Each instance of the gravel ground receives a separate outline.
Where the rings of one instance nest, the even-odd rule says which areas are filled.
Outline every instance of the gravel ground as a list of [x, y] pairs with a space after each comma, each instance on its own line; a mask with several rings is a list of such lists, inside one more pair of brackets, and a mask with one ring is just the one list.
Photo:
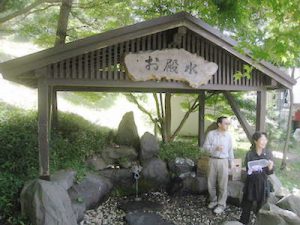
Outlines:
[[[219, 225], [226, 221], [237, 221], [241, 212], [239, 207], [228, 205], [224, 213], [217, 215], [207, 208], [206, 196], [200, 195], [195, 195], [175, 197], [171, 197], [166, 194], [167, 193], [154, 192], [142, 195], [142, 199], [157, 202], [163, 205], [163, 209], [158, 212], [163, 218], [173, 222], [177, 225]], [[127, 214], [122, 210], [118, 209], [118, 203], [121, 201], [134, 199], [131, 197], [109, 197], [109, 199], [96, 209], [87, 211], [83, 221], [79, 224], [82, 225], [86, 224], [97, 225], [126, 225], [124, 218]], [[252, 220], [251, 224], [255, 224], [255, 216], [252, 216]]]

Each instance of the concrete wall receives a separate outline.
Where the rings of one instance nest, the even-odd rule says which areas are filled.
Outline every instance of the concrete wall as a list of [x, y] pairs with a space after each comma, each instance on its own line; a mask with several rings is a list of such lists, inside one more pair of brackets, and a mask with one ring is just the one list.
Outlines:
[[[176, 128], [177, 128], [185, 114], [185, 112], [180, 105], [181, 102], [185, 100], [185, 97], [183, 96], [174, 96], [173, 95], [171, 104], [172, 112], [172, 119], [171, 123], [172, 125], [171, 129], [173, 133], [174, 132]], [[190, 114], [189, 118], [187, 120], [182, 128], [180, 132], [180, 135], [187, 136], [194, 136], [198, 135], [198, 111], [195, 112]]]

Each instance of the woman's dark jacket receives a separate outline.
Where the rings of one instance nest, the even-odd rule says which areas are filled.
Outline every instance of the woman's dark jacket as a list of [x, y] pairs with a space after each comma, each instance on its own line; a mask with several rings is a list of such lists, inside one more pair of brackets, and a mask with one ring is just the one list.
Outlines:
[[271, 152], [271, 151], [264, 149], [261, 154], [262, 155], [258, 155], [255, 150], [252, 150], [248, 151], [245, 158], [245, 162], [247, 171], [247, 176], [244, 189], [244, 198], [247, 198], [248, 201], [250, 201], [265, 202], [267, 198], [269, 195], [270, 188], [268, 184], [268, 175], [272, 174], [274, 170], [274, 165], [272, 171], [271, 169], [270, 171], [268, 167], [264, 167], [261, 172], [252, 172], [249, 176], [248, 171], [248, 162], [251, 161], [263, 159], [272, 160], [273, 162], [273, 156]]

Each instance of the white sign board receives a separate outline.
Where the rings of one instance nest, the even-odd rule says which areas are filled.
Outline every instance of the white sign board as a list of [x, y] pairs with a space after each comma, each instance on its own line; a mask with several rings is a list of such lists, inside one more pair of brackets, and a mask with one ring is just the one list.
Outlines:
[[184, 81], [188, 82], [191, 87], [197, 88], [204, 84], [207, 84], [210, 79], [211, 79], [212, 75], [216, 73], [218, 66], [216, 63], [206, 61], [201, 57], [191, 53], [183, 49], [167, 49], [163, 50], [159, 50], [148, 52], [130, 53], [126, 55], [124, 60], [126, 69], [129, 76], [132, 80], [136, 81], [159, 80], [163, 78], [167, 80], [171, 80]]

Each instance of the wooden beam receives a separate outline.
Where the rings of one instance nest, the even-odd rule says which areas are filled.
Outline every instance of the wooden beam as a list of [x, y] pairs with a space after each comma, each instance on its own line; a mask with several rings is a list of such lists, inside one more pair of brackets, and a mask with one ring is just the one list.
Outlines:
[[201, 147], [203, 146], [205, 139], [205, 91], [200, 91], [199, 94], [199, 114], [198, 118], [199, 118], [198, 136], [198, 146]]
[[67, 79], [49, 79], [48, 81], [49, 85], [55, 86], [57, 91], [67, 91], [72, 89], [73, 91], [85, 89], [91, 89], [88, 91], [92, 91], [101, 88], [112, 89], [108, 91], [114, 91], [133, 90], [142, 91], [146, 89], [150, 89], [150, 92], [154, 91], [163, 92], [172, 92], [193, 93], [197, 93], [201, 90], [205, 90], [240, 91], [258, 91], [263, 89], [263, 87], [253, 87], [241, 85], [221, 85], [209, 84], [203, 85], [198, 88], [193, 88], [182, 82], [155, 81], [142, 81], [120, 80], [87, 80], [73, 79], [75, 80]]
[[50, 179], [49, 164], [49, 88], [46, 79], [40, 77], [38, 81], [38, 126], [39, 156], [40, 178], [41, 179], [48, 180]]
[[257, 93], [257, 97], [256, 114], [256, 130], [264, 132], [266, 128], [265, 124], [266, 116], [266, 91], [264, 90], [262, 91], [258, 91]]
[[229, 92], [224, 91], [223, 94], [227, 100], [232, 109], [236, 116], [238, 120], [246, 134], [250, 142], [251, 142], [254, 131], [253, 127], [251, 127], [248, 123], [246, 119], [240, 110], [240, 109], [236, 101], [235, 100], [233, 95]]

